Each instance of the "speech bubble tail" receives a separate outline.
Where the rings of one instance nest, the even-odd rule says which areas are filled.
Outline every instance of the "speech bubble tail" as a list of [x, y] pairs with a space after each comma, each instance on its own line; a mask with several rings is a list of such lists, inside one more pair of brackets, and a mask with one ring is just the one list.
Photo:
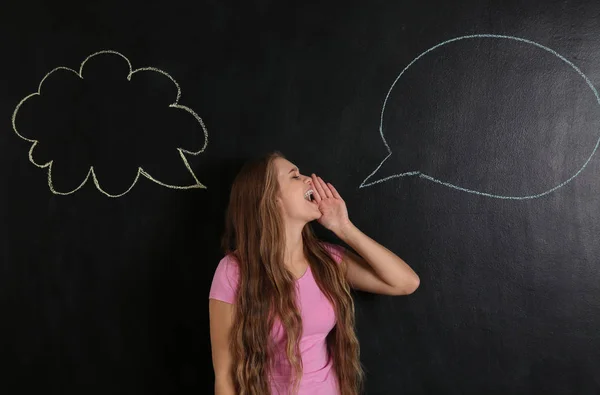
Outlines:
[[400, 166], [397, 161], [391, 160], [392, 153], [390, 152], [375, 169], [361, 184], [358, 188], [363, 188], [387, 181], [391, 179], [409, 176], [418, 176], [422, 172], [413, 170], [411, 171], [401, 171]]

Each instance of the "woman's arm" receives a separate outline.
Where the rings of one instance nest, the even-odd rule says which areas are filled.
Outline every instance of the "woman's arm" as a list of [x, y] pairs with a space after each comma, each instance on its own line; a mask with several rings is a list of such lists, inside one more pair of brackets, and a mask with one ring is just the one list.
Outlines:
[[231, 328], [233, 320], [233, 305], [216, 299], [209, 299], [210, 340], [211, 338], [212, 359], [215, 376], [215, 395], [235, 395], [235, 392], [232, 375], [232, 362], [231, 353], [229, 347], [230, 340], [229, 340]]
[[347, 277], [350, 284], [355, 288], [369, 292], [392, 295], [405, 295], [414, 292], [420, 284], [420, 280], [417, 274], [399, 257], [366, 235], [353, 225], [349, 219], [347, 209], [344, 201], [332, 184], [326, 183], [319, 177], [313, 174], [312, 179], [313, 188], [316, 192], [314, 195], [322, 215], [319, 221], [322, 225], [333, 232], [342, 240], [356, 251], [359, 255], [347, 251], [343, 259], [347, 264]]
[[343, 259], [347, 266], [347, 280], [354, 288], [369, 292], [390, 295], [405, 295], [413, 293], [420, 284], [420, 279], [407, 263], [389, 250], [366, 235], [350, 222], [334, 232], [337, 236], [356, 251], [359, 255], [346, 251]]

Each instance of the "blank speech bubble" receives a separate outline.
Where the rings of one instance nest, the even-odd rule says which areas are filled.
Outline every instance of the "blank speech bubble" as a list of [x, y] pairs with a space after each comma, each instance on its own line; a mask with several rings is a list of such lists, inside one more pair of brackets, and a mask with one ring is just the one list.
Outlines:
[[[542, 197], [566, 185], [581, 173], [596, 152], [600, 141], [598, 131], [600, 96], [588, 77], [570, 61], [552, 49], [527, 39], [503, 35], [477, 34], [454, 38], [438, 44], [421, 53], [402, 70], [389, 89], [382, 107], [379, 130], [388, 154], [359, 187], [364, 188], [396, 178], [415, 176], [464, 192], [500, 199], [524, 200]], [[467, 55], [475, 57], [477, 65], [485, 65], [485, 78], [474, 78], [468, 74], [482, 71], [465, 64]], [[496, 182], [503, 193], [485, 191], [491, 181]], [[479, 50], [483, 43], [495, 46], [491, 55]], [[478, 161], [460, 151], [462, 145], [471, 149]], [[459, 44], [470, 53], [452, 51]], [[495, 130], [472, 130], [482, 124]], [[518, 179], [526, 170], [531, 179]], [[441, 75], [426, 75], [430, 70], [437, 70]], [[406, 80], [417, 81], [419, 85], [408, 86]], [[405, 107], [389, 105], [394, 99]], [[519, 185], [524, 191], [511, 194]], [[404, 122], [419, 120], [407, 127]], [[543, 181], [552, 185], [536, 185]], [[487, 56], [496, 61], [487, 63]], [[453, 68], [451, 62], [462, 65]], [[462, 174], [452, 174], [457, 168]], [[581, 133], [589, 128], [590, 133]], [[568, 93], [574, 97], [565, 98]], [[480, 163], [483, 157], [487, 163]]]
[[[18, 103], [12, 115], [12, 127], [17, 136], [30, 143], [29, 161], [38, 167], [47, 170], [48, 186], [52, 193], [59, 195], [68, 195], [80, 190], [90, 178], [98, 190], [108, 197], [121, 197], [134, 187], [141, 176], [164, 187], [175, 189], [207, 188], [197, 179], [185, 155], [198, 155], [204, 151], [208, 143], [208, 132], [200, 116], [190, 108], [179, 104], [181, 93], [180, 86], [169, 73], [154, 67], [133, 68], [128, 58], [113, 50], [104, 50], [92, 54], [83, 60], [78, 70], [65, 67], [56, 67], [43, 77], [36, 92], [29, 94]], [[156, 170], [174, 167], [170, 163], [175, 163], [190, 175], [192, 182], [186, 185], [178, 185], [160, 180], [136, 162], [141, 157], [145, 157], [148, 166]], [[77, 186], [66, 190], [58, 189], [53, 181], [53, 169], [57, 163], [60, 172], [75, 174]], [[108, 192], [103, 185], [110, 176], [123, 178], [128, 186], [117, 192]], [[171, 146], [173, 135], [184, 141], [194, 140], [193, 149]], [[99, 177], [97, 173], [106, 171], [107, 163], [118, 169]], [[201, 132], [204, 143], [199, 144], [194, 139]], [[152, 153], [148, 153], [150, 139], [155, 139]], [[184, 130], [176, 130], [175, 125], [184, 125]], [[45, 154], [50, 157], [39, 161]]]

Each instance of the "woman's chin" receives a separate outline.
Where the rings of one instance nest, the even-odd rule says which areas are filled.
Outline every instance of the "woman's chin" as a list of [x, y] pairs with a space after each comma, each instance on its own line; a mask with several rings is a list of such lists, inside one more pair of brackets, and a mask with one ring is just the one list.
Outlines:
[[323, 216], [321, 212], [316, 205], [309, 210], [305, 213], [307, 222], [311, 222], [319, 219]]

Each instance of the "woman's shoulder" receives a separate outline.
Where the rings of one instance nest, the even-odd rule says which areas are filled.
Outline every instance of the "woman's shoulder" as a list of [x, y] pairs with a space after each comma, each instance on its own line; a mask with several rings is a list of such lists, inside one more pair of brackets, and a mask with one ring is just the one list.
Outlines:
[[219, 262], [215, 270], [209, 294], [209, 298], [221, 300], [229, 303], [233, 303], [235, 294], [239, 281], [239, 271], [238, 262], [234, 254], [226, 254]]
[[339, 264], [342, 260], [345, 252], [345, 248], [339, 245], [333, 243], [322, 241], [320, 241], [320, 243], [323, 247], [332, 257]]
[[222, 257], [217, 266], [215, 272], [214, 277], [224, 279], [228, 281], [231, 285], [237, 284], [239, 277], [239, 267], [238, 260], [235, 255], [235, 253], [227, 253]]
[[233, 275], [239, 273], [238, 259], [236, 257], [235, 252], [231, 252], [224, 255], [219, 262], [217, 266], [217, 271], [222, 270], [220, 271], [232, 272]]

